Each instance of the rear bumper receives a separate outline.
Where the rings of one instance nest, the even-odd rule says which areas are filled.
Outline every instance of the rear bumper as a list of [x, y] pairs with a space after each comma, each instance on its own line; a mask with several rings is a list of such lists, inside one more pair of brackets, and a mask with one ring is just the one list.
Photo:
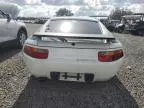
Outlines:
[[24, 55], [24, 59], [26, 63], [26, 64], [30, 70], [32, 74], [36, 76], [37, 77], [49, 77], [47, 78], [51, 79], [50, 74], [52, 72], [59, 72], [76, 73], [90, 73], [94, 74], [94, 81], [104, 81], [108, 80], [114, 76], [119, 69], [122, 63], [123, 59], [123, 58], [120, 59], [114, 62], [104, 63], [100, 62], [96, 63], [75, 63], [69, 62], [71, 63], [57, 62], [51, 62], [47, 60], [41, 60], [35, 59], [30, 57], [25, 54]]

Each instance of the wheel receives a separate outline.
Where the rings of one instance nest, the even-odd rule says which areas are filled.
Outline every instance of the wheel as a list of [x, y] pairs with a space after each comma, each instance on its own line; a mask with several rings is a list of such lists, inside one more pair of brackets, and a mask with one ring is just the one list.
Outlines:
[[130, 34], [134, 35], [138, 35], [136, 31], [130, 31]]
[[144, 34], [144, 32], [142, 30], [138, 30], [137, 33], [139, 36], [143, 36]]
[[118, 29], [118, 33], [123, 33], [124, 30], [120, 28]]
[[25, 30], [19, 30], [17, 38], [17, 42], [18, 48], [22, 48], [27, 38], [27, 34]]

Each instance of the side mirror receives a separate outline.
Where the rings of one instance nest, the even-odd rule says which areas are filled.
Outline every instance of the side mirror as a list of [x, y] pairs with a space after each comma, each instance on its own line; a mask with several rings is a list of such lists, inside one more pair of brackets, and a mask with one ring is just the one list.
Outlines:
[[10, 22], [11, 20], [11, 15], [7, 14], [6, 16], [7, 18], [7, 22]]

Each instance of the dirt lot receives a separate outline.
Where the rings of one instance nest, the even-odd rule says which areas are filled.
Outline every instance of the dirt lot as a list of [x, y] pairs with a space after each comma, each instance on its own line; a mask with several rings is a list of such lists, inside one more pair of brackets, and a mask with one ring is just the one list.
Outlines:
[[[143, 61], [144, 55], [144, 37], [134, 36], [126, 34], [113, 34], [119, 38], [122, 43], [125, 50], [125, 60], [122, 67], [118, 73], [117, 77], [107, 82], [98, 82], [91, 84], [79, 83], [73, 82], [47, 81], [42, 83], [30, 77], [30, 73], [23, 62], [22, 55], [21, 51], [11, 47], [4, 49], [0, 49], [0, 88], [0, 108], [10, 108], [8, 107], [17, 108], [138, 108], [143, 106], [144, 104], [144, 59]], [[30, 35], [41, 25], [27, 25], [29, 34]]]

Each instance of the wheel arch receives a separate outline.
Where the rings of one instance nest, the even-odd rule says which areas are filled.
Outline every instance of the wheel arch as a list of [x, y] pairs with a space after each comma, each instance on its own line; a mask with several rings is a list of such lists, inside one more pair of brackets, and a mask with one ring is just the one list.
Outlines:
[[26, 27], [23, 26], [19, 28], [17, 34], [18, 37], [18, 34], [21, 30], [25, 32], [26, 34], [26, 36], [28, 36]]

